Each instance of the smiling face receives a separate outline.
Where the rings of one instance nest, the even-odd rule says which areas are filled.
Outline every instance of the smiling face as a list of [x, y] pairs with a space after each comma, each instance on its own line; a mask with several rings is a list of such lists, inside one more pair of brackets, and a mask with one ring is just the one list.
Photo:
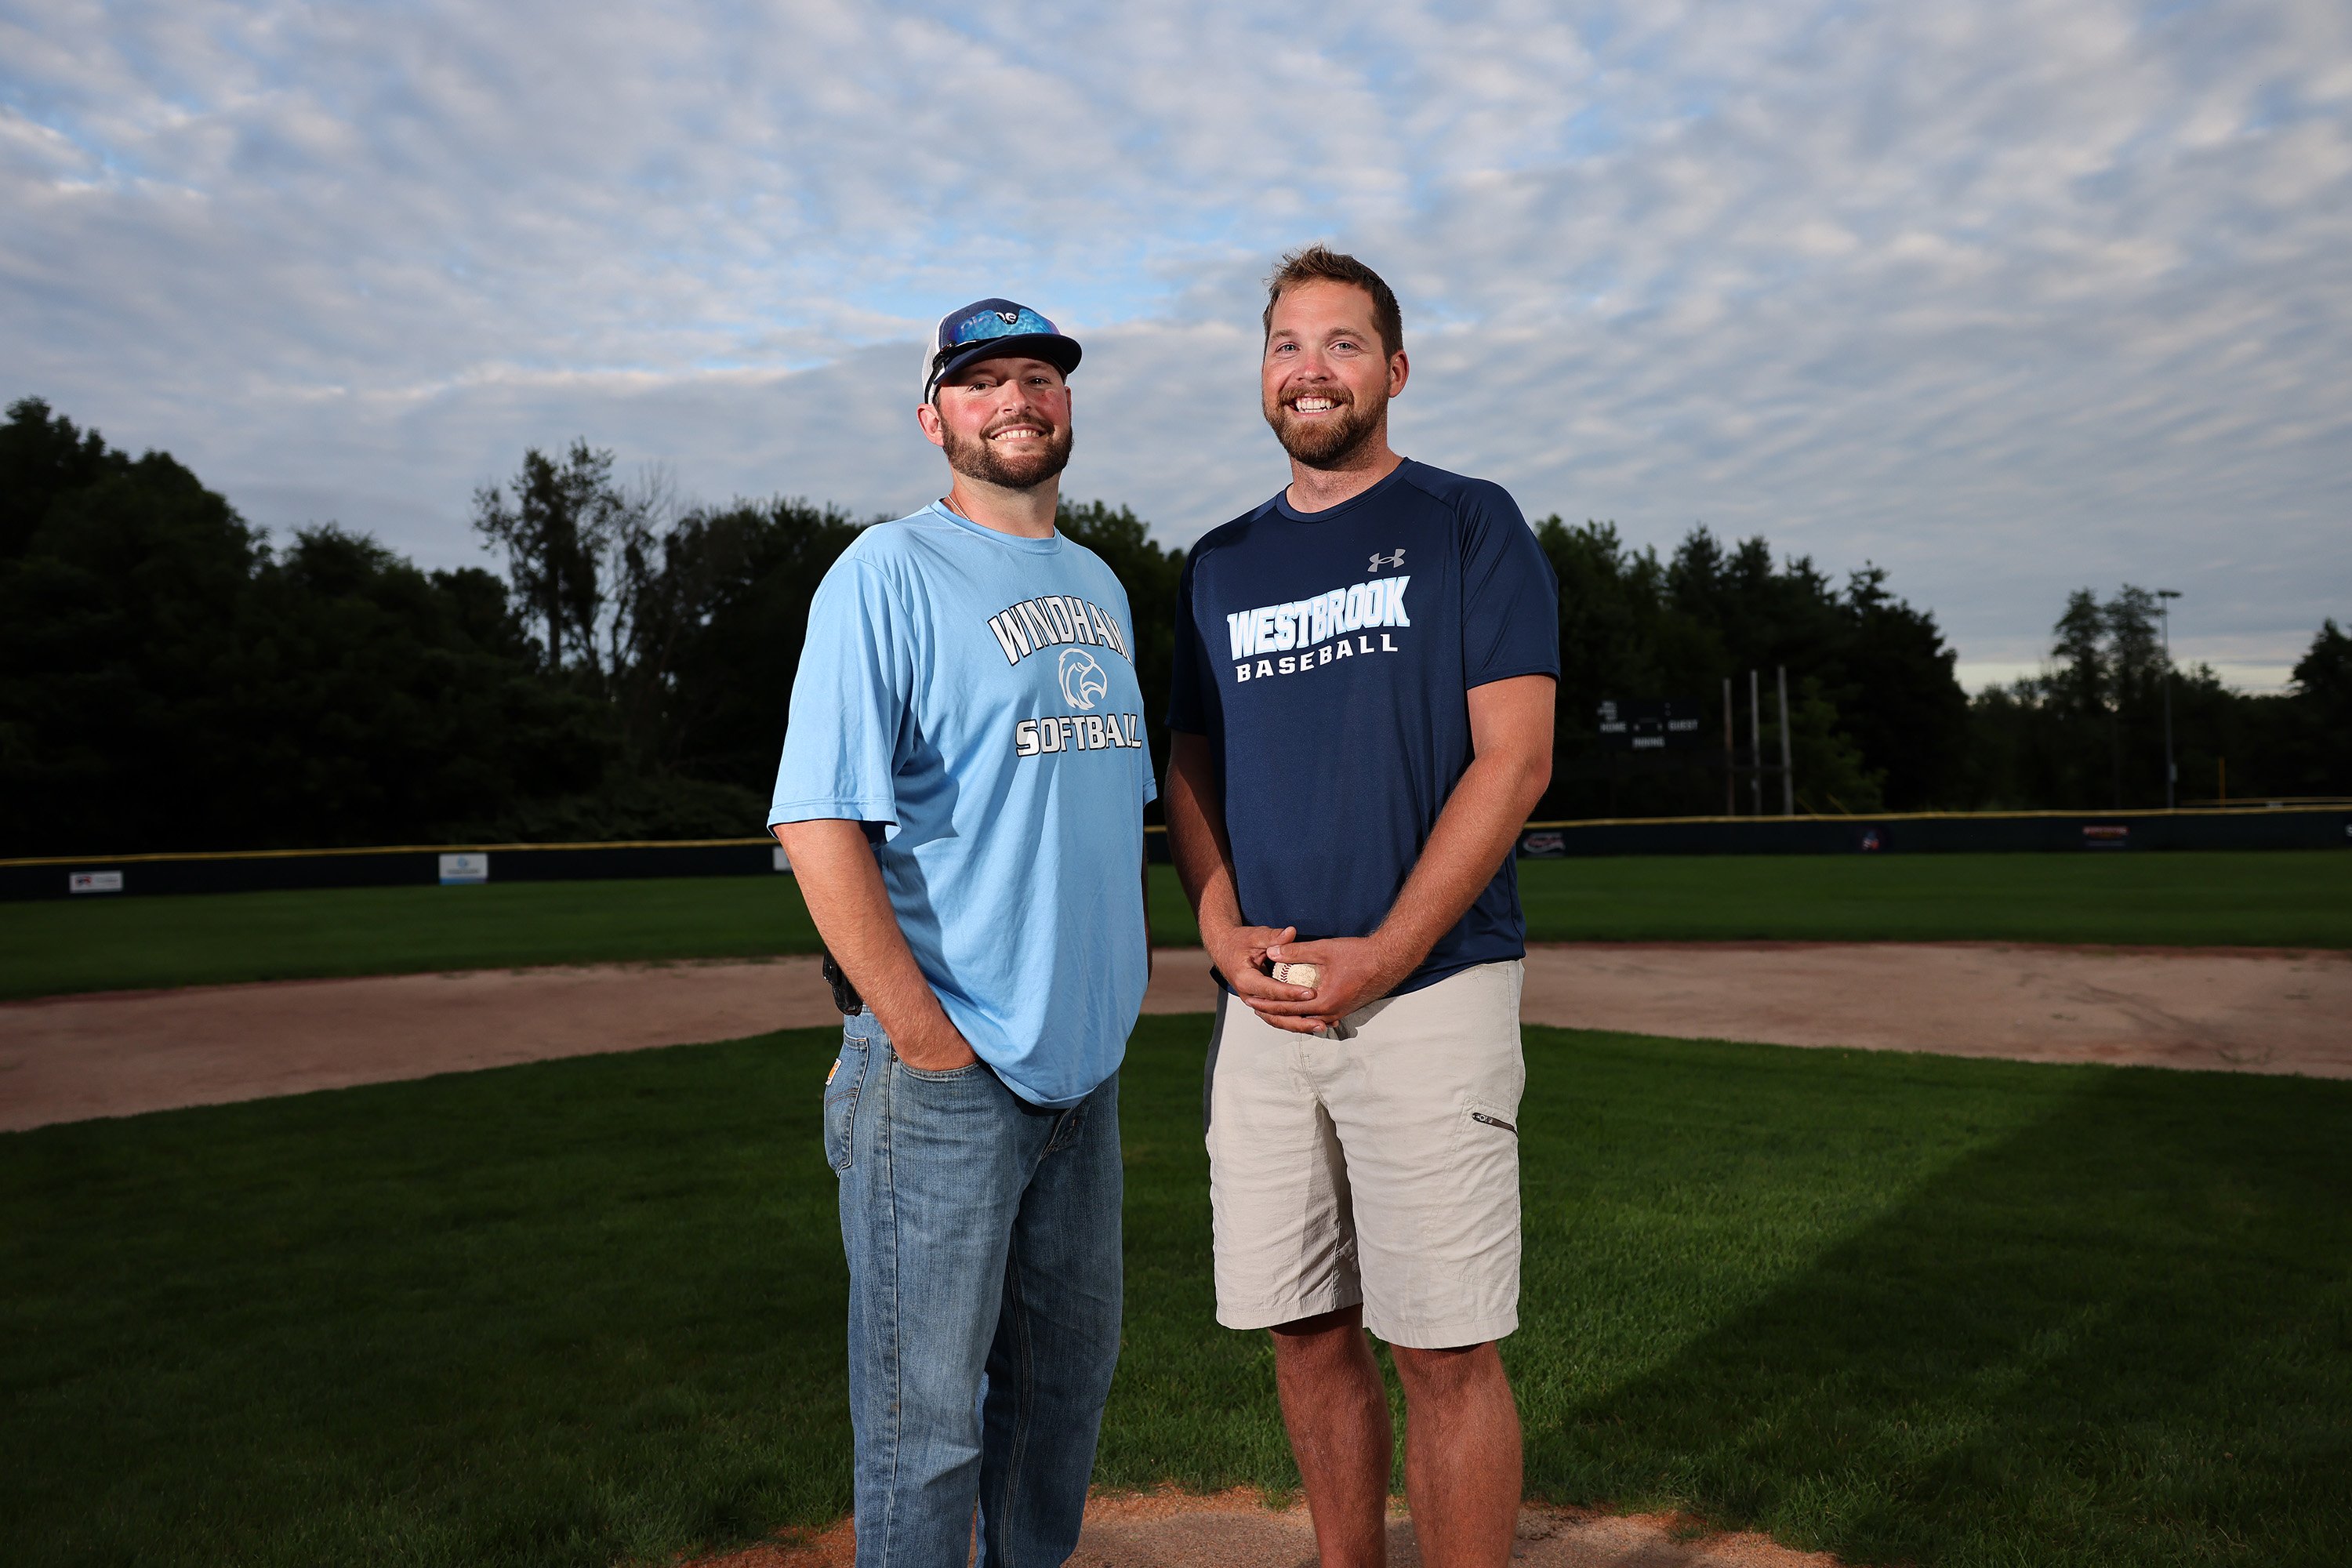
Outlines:
[[1012, 489], [1028, 489], [1058, 477], [1069, 459], [1072, 443], [1070, 392], [1061, 370], [1046, 361], [1025, 358], [986, 359], [963, 367], [940, 384], [932, 401], [918, 408], [918, 418], [926, 435], [944, 450], [951, 469], [965, 478]]
[[1388, 401], [1402, 389], [1407, 374], [1403, 351], [1384, 355], [1370, 293], [1352, 284], [1317, 279], [1286, 287], [1272, 307], [1262, 368], [1262, 402], [1264, 416], [1294, 461], [1313, 468], [1342, 467], [1377, 437], [1384, 447]]

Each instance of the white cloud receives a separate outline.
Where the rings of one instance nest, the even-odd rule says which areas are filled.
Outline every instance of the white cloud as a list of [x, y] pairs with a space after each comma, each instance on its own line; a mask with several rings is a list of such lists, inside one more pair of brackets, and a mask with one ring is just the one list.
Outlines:
[[2180, 648], [2252, 669], [2288, 663], [2323, 615], [2352, 616], [2352, 15], [2330, 0], [2161, 6], [2031, 0], [1969, 6], [1370, 5], [1318, 24], [1257, 7], [427, 5], [397, 9], [51, 2], [0, 6], [0, 393], [40, 395], [127, 445], [169, 447], [266, 523], [339, 517], [434, 562], [467, 558], [466, 497], [533, 444], [586, 435], [709, 496], [785, 490], [874, 509], [913, 505], [937, 488], [936, 458], [911, 432], [912, 340], [945, 305], [1000, 290], [1061, 310], [1088, 342], [1072, 491], [1127, 500], [1181, 541], [1271, 490], [1281, 468], [1254, 411], [1255, 284], [1274, 250], [1318, 236], [1360, 249], [1404, 295], [1416, 370], [1397, 428], [1413, 455], [1507, 481], [1531, 512], [1606, 517], [1662, 545], [1698, 520], [1844, 569], [1874, 557], [1986, 668], [2033, 661], [2067, 587], [2132, 581], [2182, 588]]

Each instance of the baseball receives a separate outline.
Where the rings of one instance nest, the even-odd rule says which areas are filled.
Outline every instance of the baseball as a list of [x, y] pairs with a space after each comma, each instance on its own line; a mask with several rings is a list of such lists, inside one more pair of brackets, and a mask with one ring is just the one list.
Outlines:
[[1278, 982], [1312, 988], [1319, 983], [1319, 967], [1312, 963], [1276, 963], [1272, 967], [1272, 977]]

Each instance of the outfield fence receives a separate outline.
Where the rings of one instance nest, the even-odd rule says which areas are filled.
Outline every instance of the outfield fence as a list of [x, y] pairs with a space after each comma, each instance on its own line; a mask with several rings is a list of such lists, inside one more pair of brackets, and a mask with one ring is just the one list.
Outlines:
[[[1521, 858], [1644, 855], [1825, 855], [1861, 853], [2050, 852], [2317, 848], [2352, 846], [2352, 807], [2242, 807], [2167, 811], [1886, 814], [1870, 816], [1689, 817], [1530, 822], [1518, 838]], [[746, 837], [679, 841], [407, 846], [0, 859], [0, 900], [354, 887], [771, 875], [789, 869], [772, 838]], [[1147, 827], [1147, 848], [1154, 860], [1167, 859], [1164, 828]]]
[[2108, 812], [1916, 813], [1868, 816], [1729, 816], [1606, 819], [1529, 824], [1518, 842], [1522, 858], [1612, 855], [1729, 855], [2006, 852], [2111, 852], [2146, 850], [2320, 848], [2352, 846], [2352, 807], [2251, 807]]

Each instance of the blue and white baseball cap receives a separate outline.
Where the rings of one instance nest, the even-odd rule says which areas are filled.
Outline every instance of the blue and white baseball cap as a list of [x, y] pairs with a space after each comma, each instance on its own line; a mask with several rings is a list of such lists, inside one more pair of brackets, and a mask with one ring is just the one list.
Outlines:
[[1055, 364], [1066, 375], [1077, 366], [1083, 354], [1080, 345], [1041, 314], [1013, 300], [988, 297], [951, 311], [940, 319], [931, 345], [925, 355], [921, 399], [927, 403], [939, 382], [963, 365], [985, 358], [1012, 355], [1040, 359]]

